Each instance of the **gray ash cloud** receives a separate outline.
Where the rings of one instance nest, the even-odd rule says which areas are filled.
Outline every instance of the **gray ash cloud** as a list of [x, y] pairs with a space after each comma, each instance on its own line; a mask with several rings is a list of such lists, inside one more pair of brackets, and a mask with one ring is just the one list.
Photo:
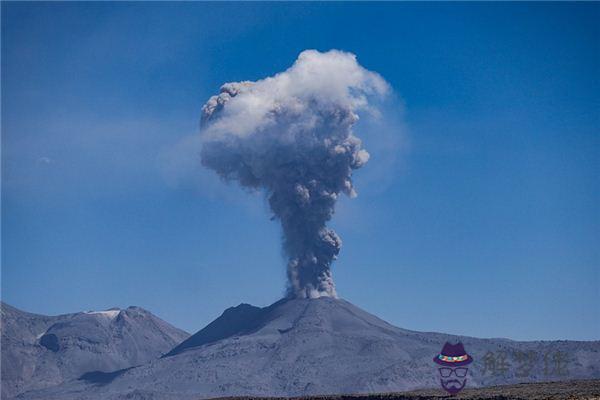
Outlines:
[[282, 73], [254, 82], [249, 81], [228, 83], [222, 86], [219, 94], [210, 98], [203, 107], [201, 127], [202, 142], [201, 159], [204, 166], [213, 170], [225, 180], [238, 182], [242, 187], [265, 191], [273, 216], [281, 222], [284, 240], [283, 247], [289, 259], [287, 268], [289, 296], [303, 298], [327, 296], [337, 297], [330, 268], [341, 248], [342, 240], [327, 224], [334, 214], [335, 203], [341, 192], [353, 198], [356, 194], [352, 181], [352, 172], [368, 162], [369, 154], [361, 146], [361, 140], [352, 133], [360, 112], [375, 112], [369, 100], [384, 95], [389, 89], [387, 84], [380, 76], [361, 67], [353, 54], [333, 50], [325, 53], [309, 50], [301, 53], [292, 67]]

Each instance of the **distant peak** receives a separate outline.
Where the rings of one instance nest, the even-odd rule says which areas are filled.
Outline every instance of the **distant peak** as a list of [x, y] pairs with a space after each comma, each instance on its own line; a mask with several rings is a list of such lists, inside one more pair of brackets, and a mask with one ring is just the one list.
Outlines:
[[233, 312], [238, 312], [248, 310], [256, 309], [260, 309], [260, 307], [254, 306], [250, 304], [246, 303], [241, 303], [239, 305], [227, 308], [224, 312], [224, 313]]
[[128, 309], [126, 310], [139, 311], [147, 311], [143, 308], [138, 306], [130, 306], [126, 308]]
[[250, 331], [256, 328], [268, 307], [264, 308], [254, 306], [246, 303], [242, 303], [237, 306], [228, 308], [216, 319], [204, 328], [171, 350], [166, 356], [171, 356], [180, 353], [189, 348], [198, 347], [208, 343], [212, 343], [238, 334], [242, 334]]

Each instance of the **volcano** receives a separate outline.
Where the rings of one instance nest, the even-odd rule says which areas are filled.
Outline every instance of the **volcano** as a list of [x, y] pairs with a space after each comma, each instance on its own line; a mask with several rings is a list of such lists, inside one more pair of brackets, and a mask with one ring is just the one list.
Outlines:
[[[469, 368], [468, 387], [476, 387], [510, 383], [600, 378], [600, 342], [556, 341], [519, 342], [506, 339], [485, 339], [437, 333], [416, 332], [395, 327], [344, 300], [326, 297], [315, 299], [285, 299], [263, 308], [244, 304], [227, 309], [220, 317], [161, 357], [141, 366], [92, 377], [84, 377], [50, 389], [26, 393], [18, 398], [30, 399], [195, 399], [234, 396], [295, 396], [321, 394], [395, 392], [421, 388], [440, 387], [436, 365], [432, 360], [439, 352], [445, 342], [461, 342], [475, 361]], [[506, 370], [492, 371], [486, 361], [491, 356], [498, 357], [505, 354]], [[546, 362], [557, 354], [566, 354], [568, 362], [560, 370]], [[535, 355], [535, 360], [525, 375], [517, 354]]]

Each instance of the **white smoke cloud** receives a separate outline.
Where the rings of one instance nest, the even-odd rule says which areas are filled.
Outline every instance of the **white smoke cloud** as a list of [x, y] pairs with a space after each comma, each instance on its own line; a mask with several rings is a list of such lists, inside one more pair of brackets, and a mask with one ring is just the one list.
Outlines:
[[360, 112], [376, 113], [371, 101], [386, 94], [391, 89], [382, 77], [360, 66], [353, 54], [334, 50], [324, 53], [308, 50], [301, 53], [292, 67], [277, 75], [254, 82], [234, 82], [223, 85], [219, 95], [211, 97], [203, 107], [201, 135], [202, 141], [201, 159], [203, 165], [215, 171], [224, 179], [238, 182], [242, 187], [264, 190], [275, 217], [281, 221], [284, 235], [284, 249], [289, 258], [288, 266], [289, 296], [300, 297], [336, 296], [330, 268], [341, 247], [341, 238], [325, 224], [331, 219], [339, 192], [352, 197], [356, 195], [352, 182], [352, 171], [365, 165], [370, 157], [352, 130]]

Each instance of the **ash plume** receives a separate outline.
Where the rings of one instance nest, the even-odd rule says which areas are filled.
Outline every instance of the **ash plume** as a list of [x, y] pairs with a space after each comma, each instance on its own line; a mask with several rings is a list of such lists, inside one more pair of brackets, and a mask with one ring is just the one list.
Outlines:
[[274, 217], [280, 221], [283, 229], [284, 250], [289, 259], [287, 267], [289, 296], [304, 298], [326, 296], [337, 297], [330, 268], [340, 250], [342, 242], [339, 236], [325, 225], [332, 217], [337, 199], [341, 192], [351, 197], [357, 196], [351, 180], [353, 171], [363, 166], [370, 159], [367, 151], [361, 148], [361, 140], [355, 136], [352, 129], [360, 111], [374, 112], [369, 100], [383, 95], [389, 90], [386, 82], [377, 74], [361, 67], [353, 54], [334, 50], [323, 53], [313, 50], [308, 50], [301, 53], [291, 68], [274, 76], [253, 82], [248, 81], [227, 83], [222, 86], [219, 94], [210, 98], [202, 108], [201, 132], [202, 140], [201, 160], [203, 165], [213, 170], [226, 181], [237, 181], [242, 187], [265, 191]]

